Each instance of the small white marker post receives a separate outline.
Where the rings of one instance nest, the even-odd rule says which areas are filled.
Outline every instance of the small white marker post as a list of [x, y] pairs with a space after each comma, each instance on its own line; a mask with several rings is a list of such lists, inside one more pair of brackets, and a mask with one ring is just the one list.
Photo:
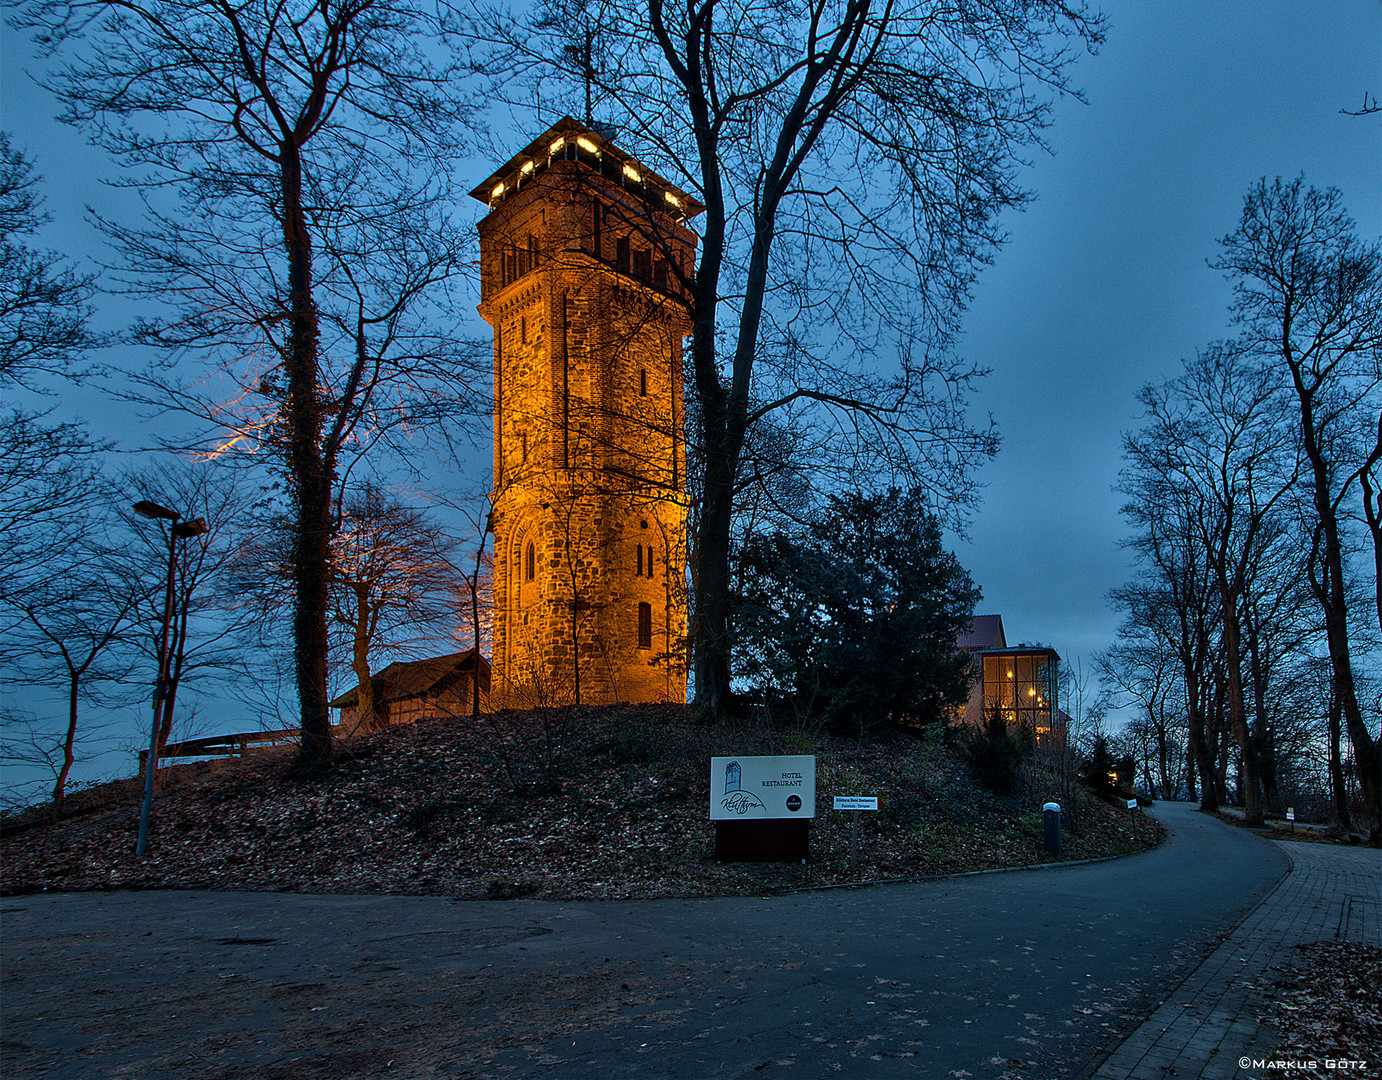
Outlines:
[[875, 796], [835, 796], [833, 800], [833, 810], [847, 810], [852, 812], [851, 837], [849, 864], [849, 874], [853, 874], [857, 850], [857, 829], [860, 811], [877, 811], [879, 807], [879, 798]]
[[1293, 807], [1287, 807], [1286, 818], [1289, 823], [1290, 821], [1290, 830], [1292, 837], [1294, 834], [1294, 826], [1295, 816]]

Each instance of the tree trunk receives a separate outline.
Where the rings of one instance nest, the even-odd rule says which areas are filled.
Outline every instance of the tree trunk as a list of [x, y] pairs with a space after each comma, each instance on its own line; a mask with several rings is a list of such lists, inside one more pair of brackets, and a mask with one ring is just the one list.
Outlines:
[[1258, 753], [1258, 768], [1265, 808], [1279, 813], [1276, 749], [1267, 714], [1265, 698], [1268, 675], [1262, 660], [1258, 637], [1257, 624], [1255, 614], [1250, 620], [1247, 647], [1253, 695], [1254, 723], [1251, 731]]
[[[1198, 669], [1197, 659], [1201, 653], [1199, 641], [1187, 642], [1181, 656], [1187, 699], [1187, 731], [1189, 747], [1189, 756], [1201, 779], [1200, 810], [1215, 813], [1221, 803], [1212, 779], [1214, 775], [1214, 749], [1209, 740], [1203, 698], [1202, 674]], [[1192, 778], [1190, 798], [1194, 799], [1194, 786]], [[1183, 638], [1188, 636], [1183, 626]]]
[[1342, 760], [1341, 740], [1342, 736], [1342, 707], [1337, 694], [1331, 689], [1328, 711], [1329, 771], [1332, 809], [1330, 821], [1342, 830], [1351, 830], [1352, 824]]
[[1211, 736], [1214, 752], [1212, 777], [1215, 791], [1216, 806], [1225, 804], [1228, 800], [1228, 786], [1227, 782], [1230, 738], [1225, 726], [1225, 712], [1226, 690], [1224, 680], [1216, 672], [1215, 679], [1214, 696], [1211, 710], [1207, 718], [1207, 727]]
[[303, 179], [299, 150], [290, 144], [281, 147], [282, 222], [288, 266], [290, 339], [286, 360], [290, 482], [297, 515], [293, 552], [295, 669], [301, 716], [300, 766], [314, 771], [330, 765], [332, 750], [327, 691], [327, 633], [328, 573], [330, 556], [332, 471], [323, 457], [321, 441], [322, 413], [319, 390], [318, 323], [312, 292], [312, 246], [301, 198]]
[[63, 744], [63, 760], [56, 777], [53, 792], [53, 822], [60, 820], [65, 794], [65, 784], [75, 759], [74, 746], [78, 720], [78, 695], [80, 674], [76, 671], [69, 669], [68, 706], [68, 723]]
[[1212, 779], [1215, 774], [1214, 761], [1211, 748], [1208, 744], [1204, 718], [1198, 709], [1192, 709], [1189, 718], [1189, 737], [1192, 759], [1203, 781], [1201, 788], [1200, 809], [1207, 812], [1216, 812], [1220, 804], [1219, 791]]
[[1166, 723], [1163, 708], [1158, 722], [1156, 711], [1149, 707], [1149, 717], [1153, 725], [1156, 745], [1160, 799], [1166, 800], [1171, 798], [1171, 782], [1169, 772], [1169, 752]]
[[[706, 230], [702, 246], [702, 257], [695, 281], [691, 358], [700, 410], [700, 445], [704, 456], [701, 507], [693, 556], [693, 594], [691, 638], [693, 651], [694, 703], [698, 714], [711, 720], [726, 716], [731, 706], [729, 618], [729, 545], [737, 455], [729, 444], [728, 406], [717, 363], [716, 330], [719, 273], [722, 265], [724, 208], [717, 169], [706, 166], [703, 177], [714, 185], [707, 188]], [[710, 140], [698, 122], [697, 133], [703, 164], [714, 160], [706, 156]]]
[[1375, 586], [1378, 626], [1382, 629], [1382, 493], [1374, 484], [1375, 472], [1382, 463], [1382, 413], [1379, 413], [1377, 438], [1373, 448], [1359, 474], [1360, 484], [1363, 496], [1364, 517], [1372, 539], [1374, 558]]
[[733, 469], [722, 452], [711, 459], [708, 446], [700, 524], [696, 547], [695, 658], [695, 704], [698, 712], [709, 718], [720, 719], [727, 715], [731, 706], [729, 618], [729, 542], [733, 495]]
[[[1241, 794], [1244, 806], [1245, 823], [1252, 827], [1264, 825], [1260, 793], [1260, 776], [1257, 745], [1248, 724], [1242, 682], [1242, 654], [1236, 595], [1221, 577], [1220, 594], [1223, 623], [1223, 640], [1228, 716], [1230, 729], [1239, 747], [1243, 779]], [[1221, 566], [1215, 573], [1224, 574], [1226, 570]], [[1219, 558], [1226, 557], [1222, 551]]]
[[161, 760], [162, 750], [170, 740], [177, 693], [185, 665], [186, 645], [189, 614], [189, 598], [184, 594], [179, 594], [179, 609], [176, 614], [177, 626], [169, 647], [168, 674], [165, 697], [162, 703], [158, 740], [158, 749]]
[[357, 715], [356, 730], [362, 732], [374, 731], [377, 726], [371, 673], [368, 658], [369, 644], [368, 629], [370, 619], [368, 585], [357, 584], [354, 589], [356, 597], [356, 618], [352, 644], [352, 669], [357, 677]]
[[1361, 712], [1351, 665], [1342, 553], [1337, 516], [1330, 492], [1330, 468], [1322, 453], [1314, 421], [1314, 393], [1303, 385], [1298, 362], [1291, 367], [1301, 407], [1302, 441], [1312, 467], [1314, 505], [1323, 536], [1326, 592], [1322, 598], [1326, 633], [1333, 673], [1335, 692], [1341, 706], [1346, 729], [1354, 748], [1355, 763], [1370, 818], [1369, 844], [1382, 847], [1382, 744], [1372, 738]]
[[486, 536], [490, 530], [488, 526], [482, 532], [477, 548], [472, 577], [469, 584], [470, 590], [470, 603], [475, 662], [471, 688], [472, 698], [472, 716], [477, 717], [481, 715], [481, 690], [479, 682], [480, 670], [480, 640], [481, 632], [478, 594], [479, 582]]

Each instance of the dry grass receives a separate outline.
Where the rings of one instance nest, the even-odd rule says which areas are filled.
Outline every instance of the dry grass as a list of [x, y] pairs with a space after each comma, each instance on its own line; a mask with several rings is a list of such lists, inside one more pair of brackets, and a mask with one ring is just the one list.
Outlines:
[[[10, 819], [0, 851], [2, 891], [165, 888], [436, 894], [473, 898], [536, 896], [555, 899], [696, 896], [745, 893], [1026, 865], [1049, 861], [1041, 847], [1041, 804], [1055, 795], [1035, 769], [1012, 795], [1000, 798], [973, 784], [958, 754], [940, 738], [891, 731], [867, 743], [779, 730], [702, 726], [682, 706], [624, 706], [500, 714], [480, 720], [435, 720], [365, 736], [343, 745], [335, 770], [317, 779], [296, 778], [289, 752], [174, 768], [157, 799], [147, 856], [133, 857], [141, 788], [134, 779], [104, 785], [71, 798], [69, 816], [56, 826]], [[709, 756], [750, 753], [816, 753], [817, 807], [809, 865], [715, 864], [709, 808]], [[1066, 860], [1124, 853], [1154, 845], [1162, 835], [1156, 823], [1085, 799], [1066, 817], [1080, 826], [1064, 843]], [[827, 810], [836, 794], [880, 794], [883, 810], [860, 816], [857, 865], [848, 867], [850, 815]]]

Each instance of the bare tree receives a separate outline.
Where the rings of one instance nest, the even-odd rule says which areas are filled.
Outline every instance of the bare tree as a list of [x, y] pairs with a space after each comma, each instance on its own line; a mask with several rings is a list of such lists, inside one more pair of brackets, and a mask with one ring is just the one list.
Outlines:
[[138, 337], [182, 354], [208, 348], [225, 366], [208, 403], [194, 381], [154, 378], [157, 399], [218, 423], [215, 445], [268, 445], [280, 458], [293, 504], [294, 647], [305, 767], [328, 763], [332, 744], [327, 706], [328, 576], [336, 478], [345, 452], [375, 438], [389, 376], [440, 350], [413, 318], [422, 295], [456, 270], [458, 248], [448, 241], [440, 206], [455, 113], [446, 71], [435, 64], [435, 19], [406, 0], [250, 6], [215, 0], [33, 0], [21, 17], [52, 50], [70, 44], [73, 59], [51, 82], [67, 105], [66, 120], [83, 125], [119, 159], [129, 183], [146, 192], [150, 225], [142, 230], [108, 226], [134, 274], [129, 284], [179, 308], [170, 318], [141, 325]]
[[351, 667], [357, 677], [359, 729], [370, 731], [377, 723], [373, 698], [371, 656], [384, 648], [394, 653], [424, 653], [428, 645], [452, 632], [456, 618], [452, 602], [462, 577], [453, 560], [457, 546], [440, 525], [421, 511], [406, 506], [376, 484], [365, 482], [346, 494], [342, 509], [342, 523], [332, 545], [331, 619], [349, 651]]
[[[30, 248], [25, 241], [47, 221], [32, 163], [10, 145], [8, 136], [0, 131], [0, 391], [20, 388], [40, 394], [53, 392], [42, 377], [70, 377], [86, 373], [81, 359], [100, 340], [88, 330], [93, 279], [64, 266], [56, 253]], [[96, 457], [103, 447], [92, 441], [79, 424], [49, 424], [42, 413], [9, 407], [0, 416], [0, 591], [10, 590], [64, 550], [78, 536], [96, 484]]]
[[1105, 687], [1113, 693], [1115, 705], [1129, 703], [1137, 706], [1147, 774], [1154, 762], [1157, 768], [1156, 789], [1161, 799], [1175, 799], [1185, 772], [1183, 759], [1188, 734], [1184, 725], [1184, 682], [1174, 636], [1175, 619], [1166, 602], [1166, 590], [1141, 584], [1118, 589], [1113, 598], [1129, 612], [1118, 632], [1118, 641], [1096, 657], [1094, 664]]
[[29, 248], [22, 238], [34, 234], [47, 220], [37, 188], [39, 180], [26, 156], [11, 147], [8, 134], [0, 131], [0, 384], [20, 384], [35, 390], [35, 374], [75, 374], [74, 361], [95, 342], [87, 326], [94, 278], [64, 266], [56, 253]]
[[59, 741], [60, 749], [52, 793], [54, 819], [61, 815], [67, 780], [76, 758], [81, 702], [91, 700], [95, 683], [120, 681], [129, 673], [130, 657], [122, 648], [137, 606], [149, 586], [138, 574], [136, 566], [114, 547], [95, 539], [91, 532], [67, 547], [63, 558], [49, 560], [44, 578], [26, 581], [23, 588], [8, 587], [1, 595], [0, 653], [22, 683], [61, 690], [66, 700], [66, 715]]
[[977, 373], [948, 350], [975, 272], [1002, 238], [993, 215], [1024, 200], [1014, 177], [1018, 147], [1038, 143], [1052, 93], [1064, 92], [1072, 45], [1100, 40], [1100, 22], [1081, 8], [1058, 3], [829, 3], [752, 5], [733, 0], [697, 0], [685, 5], [555, 0], [545, 5], [531, 31], [499, 26], [505, 76], [523, 64], [539, 76], [538, 100], [548, 100], [548, 76], [556, 75], [558, 102], [584, 101], [587, 116], [615, 124], [634, 150], [705, 203], [699, 266], [674, 269], [693, 302], [692, 359], [699, 507], [694, 547], [695, 694], [701, 708], [720, 715], [730, 707], [730, 561], [735, 503], [752, 429], [792, 408], [800, 425], [838, 452], [822, 463], [821, 484], [874, 481], [927, 488], [959, 519], [973, 498], [971, 468], [997, 449], [993, 430], [967, 420], [964, 398]]
[[1266, 372], [1235, 348], [1216, 345], [1187, 363], [1184, 375], [1162, 387], [1146, 387], [1140, 394], [1148, 418], [1142, 432], [1127, 441], [1129, 454], [1158, 473], [1168, 491], [1189, 493], [1199, 505], [1199, 513], [1186, 519], [1217, 601], [1228, 720], [1239, 748], [1243, 763], [1245, 816], [1250, 823], [1260, 824], [1262, 813], [1257, 743], [1252, 734], [1243, 681], [1245, 657], [1243, 641], [1244, 607], [1262, 555], [1264, 538], [1297, 479], [1292, 432], [1277, 422], [1283, 398]]
[[1382, 244], [1361, 242], [1336, 190], [1307, 189], [1300, 179], [1287, 183], [1279, 178], [1271, 184], [1261, 179], [1248, 193], [1238, 228], [1222, 240], [1222, 253], [1211, 265], [1224, 270], [1236, 289], [1233, 310], [1246, 346], [1274, 367], [1296, 401], [1297, 433], [1309, 465], [1315, 515], [1322, 539], [1321, 554], [1326, 590], [1322, 606], [1334, 678], [1371, 818], [1371, 843], [1382, 846], [1382, 740], [1374, 739], [1361, 713], [1351, 661], [1341, 508], [1354, 482], [1375, 463], [1379, 443], [1371, 441], [1371, 419], [1382, 411]]
[[1355, 110], [1344, 108], [1339, 109], [1341, 114], [1359, 117], [1368, 116], [1382, 112], [1382, 108], [1376, 96], [1364, 91], [1361, 106]]
[[[1202, 511], [1203, 497], [1196, 491], [1170, 483], [1161, 468], [1156, 446], [1126, 435], [1124, 439], [1126, 464], [1117, 489], [1128, 497], [1121, 510], [1135, 531], [1128, 544], [1135, 551], [1147, 585], [1134, 584], [1114, 594], [1115, 601], [1137, 613], [1138, 622], [1148, 620], [1160, 609], [1171, 615], [1162, 625], [1174, 649], [1184, 690], [1190, 754], [1201, 780], [1201, 809], [1215, 810], [1222, 799], [1221, 787], [1215, 783], [1216, 734], [1207, 690], [1217, 621], [1204, 561], [1193, 538], [1194, 521]], [[1149, 594], [1149, 604], [1141, 599], [1143, 591]]]
[[[473, 553], [466, 557], [469, 569], [460, 569], [462, 559], [457, 561], [457, 577], [453, 587], [453, 604], [455, 611], [462, 612], [468, 635], [458, 625], [454, 636], [463, 644], [467, 639], [481, 655], [488, 647], [492, 649], [493, 593], [494, 558], [489, 545], [489, 535], [492, 529], [493, 499], [496, 493], [476, 494], [473, 490], [455, 495], [435, 494], [431, 496], [437, 504], [459, 514], [468, 524], [472, 532]], [[479, 717], [483, 710], [481, 679], [475, 678], [471, 685], [471, 715]], [[457, 548], [464, 547], [464, 541], [457, 541]]]
[[1375, 589], [1379, 630], [1382, 629], [1382, 410], [1379, 410], [1376, 440], [1359, 473], [1364, 519], [1371, 535], [1374, 558]]
[[[211, 678], [241, 683], [250, 673], [256, 613], [243, 596], [235, 596], [228, 580], [247, 532], [255, 501], [243, 479], [211, 462], [178, 461], [137, 470], [122, 481], [121, 488], [178, 511], [185, 520], [201, 519], [207, 531], [180, 540], [169, 618], [168, 663], [157, 738], [159, 752], [170, 740], [180, 690]], [[165, 523], [130, 514], [129, 520], [138, 538], [130, 557], [141, 563], [144, 580], [160, 582], [167, 576], [168, 540]], [[164, 616], [164, 589], [149, 590], [135, 614], [142, 632], [131, 635], [132, 643], [144, 657], [143, 673], [157, 669]]]

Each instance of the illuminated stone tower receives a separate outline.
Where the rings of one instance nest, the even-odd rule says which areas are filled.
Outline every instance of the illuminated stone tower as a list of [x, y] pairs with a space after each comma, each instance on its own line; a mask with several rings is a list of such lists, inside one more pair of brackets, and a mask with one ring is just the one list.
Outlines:
[[702, 207], [618, 149], [599, 133], [568, 118], [556, 124], [471, 193], [491, 209], [481, 223], [481, 314], [494, 330], [494, 532], [493, 694], [512, 706], [623, 701], [685, 701], [686, 521], [682, 343], [691, 328], [686, 283], [693, 272], [696, 237], [682, 223]]

